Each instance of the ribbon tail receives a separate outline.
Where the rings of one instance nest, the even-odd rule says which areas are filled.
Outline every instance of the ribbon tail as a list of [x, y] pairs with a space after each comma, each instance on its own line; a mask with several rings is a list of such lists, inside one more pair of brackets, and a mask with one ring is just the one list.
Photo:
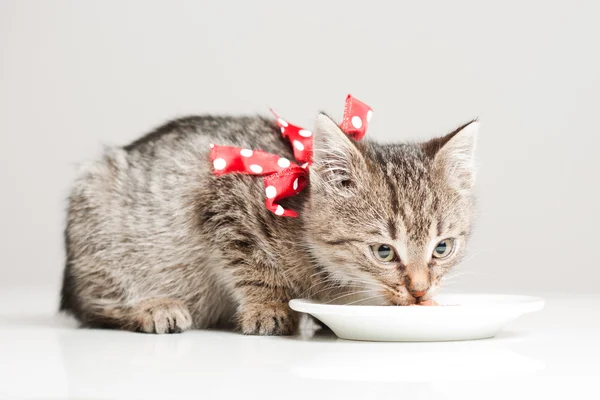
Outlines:
[[298, 217], [298, 212], [283, 208], [278, 202], [281, 200], [298, 194], [305, 188], [308, 174], [307, 170], [297, 166], [293, 166], [278, 173], [264, 177], [264, 184], [266, 197], [265, 204], [266, 208], [277, 216]]

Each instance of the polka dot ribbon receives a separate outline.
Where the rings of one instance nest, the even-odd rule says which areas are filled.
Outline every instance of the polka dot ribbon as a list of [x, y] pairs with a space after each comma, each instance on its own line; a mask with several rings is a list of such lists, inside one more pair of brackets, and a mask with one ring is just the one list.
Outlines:
[[[271, 110], [275, 116], [283, 137], [289, 140], [292, 145], [295, 159], [302, 164], [301, 166], [285, 158], [259, 150], [254, 150], [236, 147], [215, 145], [211, 144], [210, 158], [214, 168], [213, 173], [218, 176], [229, 173], [238, 173], [264, 176], [264, 184], [266, 197], [265, 204], [267, 209], [279, 216], [298, 217], [297, 212], [284, 208], [278, 204], [280, 200], [296, 195], [304, 189], [307, 183], [308, 175], [308, 166], [312, 164], [313, 141], [312, 132], [287, 122]], [[355, 140], [361, 140], [365, 133], [372, 115], [372, 108], [348, 94], [345, 105], [343, 121], [340, 127], [345, 133]]]

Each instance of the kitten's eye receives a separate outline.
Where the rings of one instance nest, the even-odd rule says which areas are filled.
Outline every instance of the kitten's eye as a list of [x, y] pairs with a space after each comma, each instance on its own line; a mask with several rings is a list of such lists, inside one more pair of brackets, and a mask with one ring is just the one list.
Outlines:
[[378, 244], [373, 246], [372, 244], [371, 249], [375, 257], [378, 261], [386, 263], [391, 262], [397, 259], [394, 249], [390, 246], [383, 244]]
[[452, 252], [454, 247], [454, 239], [444, 239], [437, 244], [433, 252], [433, 257], [438, 258], [445, 258], [449, 256]]

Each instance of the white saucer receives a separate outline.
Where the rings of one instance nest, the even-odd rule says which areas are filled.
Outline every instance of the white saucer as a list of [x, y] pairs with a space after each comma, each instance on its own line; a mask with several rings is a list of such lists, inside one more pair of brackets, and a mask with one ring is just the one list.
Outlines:
[[334, 305], [318, 303], [303, 299], [293, 299], [289, 304], [293, 310], [310, 314], [324, 323], [340, 338], [353, 340], [376, 341], [443, 341], [480, 339], [493, 337], [510, 321], [525, 313], [541, 310], [544, 306], [544, 300], [537, 297], [514, 295], [466, 294], [462, 295], [441, 295], [435, 298], [441, 306], [413, 306], [407, 307], [389, 306]]

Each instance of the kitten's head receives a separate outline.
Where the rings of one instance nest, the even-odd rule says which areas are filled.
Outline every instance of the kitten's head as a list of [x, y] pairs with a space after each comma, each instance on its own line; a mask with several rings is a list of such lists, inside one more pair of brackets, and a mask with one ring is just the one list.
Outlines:
[[379, 304], [407, 305], [430, 298], [439, 288], [441, 278], [457, 264], [464, 255], [474, 215], [474, 198], [472, 192], [475, 176], [474, 152], [478, 122], [472, 121], [443, 137], [419, 144], [378, 144], [366, 140], [358, 142], [350, 140], [328, 116], [320, 113], [314, 133], [314, 163], [310, 170], [310, 195], [304, 214], [313, 254], [330, 279], [340, 284], [353, 286], [365, 301], [372, 297]]

